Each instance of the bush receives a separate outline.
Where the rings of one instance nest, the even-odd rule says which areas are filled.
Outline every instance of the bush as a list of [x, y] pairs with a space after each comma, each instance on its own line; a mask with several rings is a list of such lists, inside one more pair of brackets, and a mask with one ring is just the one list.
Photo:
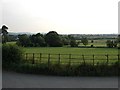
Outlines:
[[37, 74], [50, 75], [65, 76], [118, 76], [118, 63], [112, 65], [108, 65], [104, 63], [97, 65], [93, 66], [92, 64], [86, 63], [87, 64], [82, 63], [81, 65], [69, 65], [55, 64], [51, 64], [49, 67], [47, 63], [36, 64], [22, 63], [20, 64], [12, 64], [9, 69], [10, 70], [23, 73]]
[[91, 47], [94, 47], [92, 44]]
[[22, 54], [23, 52], [21, 48], [16, 45], [4, 44], [3, 43], [2, 50], [2, 62], [4, 67], [5, 65], [9, 66], [9, 64], [16, 63], [16, 64], [19, 63], [20, 63], [20, 62], [23, 58]]

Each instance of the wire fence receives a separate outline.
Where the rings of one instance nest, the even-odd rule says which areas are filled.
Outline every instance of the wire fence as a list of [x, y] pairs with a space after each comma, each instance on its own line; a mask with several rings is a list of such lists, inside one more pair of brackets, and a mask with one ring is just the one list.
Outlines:
[[50, 54], [44, 53], [25, 53], [25, 61], [26, 63], [37, 64], [47, 63], [48, 65], [51, 64], [70, 64], [68, 65], [80, 64], [84, 63], [84, 64], [88, 63], [94, 65], [103, 64], [101, 63], [106, 63], [107, 65], [111, 65], [115, 63], [120, 60], [120, 56], [119, 54], [117, 55], [110, 54], [102, 55], [103, 54], [99, 55], [95, 54], [90, 55], [86, 55], [82, 54], [83, 55], [75, 54], [52, 54], [48, 53]]

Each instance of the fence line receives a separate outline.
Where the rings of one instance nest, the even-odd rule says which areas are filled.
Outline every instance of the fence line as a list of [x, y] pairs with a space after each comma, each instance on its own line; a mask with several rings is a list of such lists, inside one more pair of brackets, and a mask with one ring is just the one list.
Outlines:
[[26, 53], [25, 56], [25, 61], [27, 62], [31, 62], [31, 64], [46, 63], [48, 63], [49, 66], [51, 63], [66, 64], [72, 65], [74, 64], [78, 64], [85, 63], [83, 64], [90, 63], [93, 65], [96, 65], [100, 63], [106, 63], [108, 66], [108, 64], [112, 64], [118, 61], [120, 61], [120, 57], [119, 53], [118, 55], [109, 54], [103, 55], [97, 55], [93, 54], [91, 55], [87, 55], [81, 54], [83, 55], [75, 54], [52, 54], [48, 53], [50, 54], [42, 53]]

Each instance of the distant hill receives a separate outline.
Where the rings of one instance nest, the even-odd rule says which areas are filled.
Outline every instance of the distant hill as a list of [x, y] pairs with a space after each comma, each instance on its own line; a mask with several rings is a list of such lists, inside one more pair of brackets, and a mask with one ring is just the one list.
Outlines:
[[77, 39], [81, 39], [83, 37], [87, 37], [89, 39], [113, 39], [117, 38], [118, 34], [70, 34]]
[[31, 35], [35, 33], [25, 32], [8, 32], [8, 35], [15, 35], [24, 34]]

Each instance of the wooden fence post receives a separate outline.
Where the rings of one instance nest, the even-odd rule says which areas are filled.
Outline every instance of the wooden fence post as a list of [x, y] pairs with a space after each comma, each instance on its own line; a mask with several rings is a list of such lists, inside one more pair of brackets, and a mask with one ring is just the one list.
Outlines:
[[84, 55], [82, 55], [84, 64], [85, 66], [85, 62]]
[[94, 65], [94, 53], [93, 55], [93, 67]]
[[118, 53], [118, 65], [120, 62], [120, 55]]
[[71, 64], [71, 54], [69, 54], [69, 67]]
[[34, 54], [33, 52], [33, 57], [32, 64], [34, 64]]
[[26, 52], [26, 61], [27, 59], [28, 54]]
[[42, 53], [40, 53], [40, 62], [41, 64]]
[[60, 64], [60, 54], [58, 54], [58, 64]]
[[108, 54], [106, 55], [107, 59], [106, 57], [107, 61], [107, 66], [109, 61], [107, 60], [109, 60], [108, 58]]
[[[31, 56], [32, 60], [30, 60], [30, 63], [34, 64], [38, 62], [35, 62], [36, 58], [35, 57], [35, 53], [30, 53], [30, 57], [31, 55], [32, 57]], [[67, 54], [67, 58], [69, 56], [68, 60], [69, 58], [68, 64], [71, 65], [72, 63], [71, 59], [72, 60], [73, 60], [72, 55], [73, 54]], [[109, 65], [109, 63], [110, 65], [109, 60], [112, 60], [108, 58], [110, 58], [108, 54], [106, 54], [105, 57], [106, 64]], [[58, 58], [58, 64], [62, 63], [61, 62], [61, 54], [56, 54], [59, 56], [55, 58]], [[24, 57], [25, 59], [29, 61], [28, 58], [29, 60], [29, 53], [27, 53], [23, 55], [27, 57]], [[51, 56], [52, 55], [48, 54], [48, 66], [49, 66], [51, 62], [50, 63]], [[94, 58], [90, 59], [93, 60], [93, 66], [96, 64], [95, 61], [95, 56], [93, 53], [92, 57]], [[85, 60], [85, 55], [82, 55], [82, 57], [84, 65], [85, 65], [86, 61]], [[117, 57], [115, 58], [118, 58], [118, 62], [120, 63], [120, 55], [119, 54], [115, 56]], [[38, 54], [40, 58], [40, 60], [39, 58], [40, 62], [41, 64], [42, 54], [41, 52], [40, 54]], [[92, 62], [92, 61], [91, 61], [91, 62]]]
[[48, 54], [48, 68], [50, 64], [50, 54]]

